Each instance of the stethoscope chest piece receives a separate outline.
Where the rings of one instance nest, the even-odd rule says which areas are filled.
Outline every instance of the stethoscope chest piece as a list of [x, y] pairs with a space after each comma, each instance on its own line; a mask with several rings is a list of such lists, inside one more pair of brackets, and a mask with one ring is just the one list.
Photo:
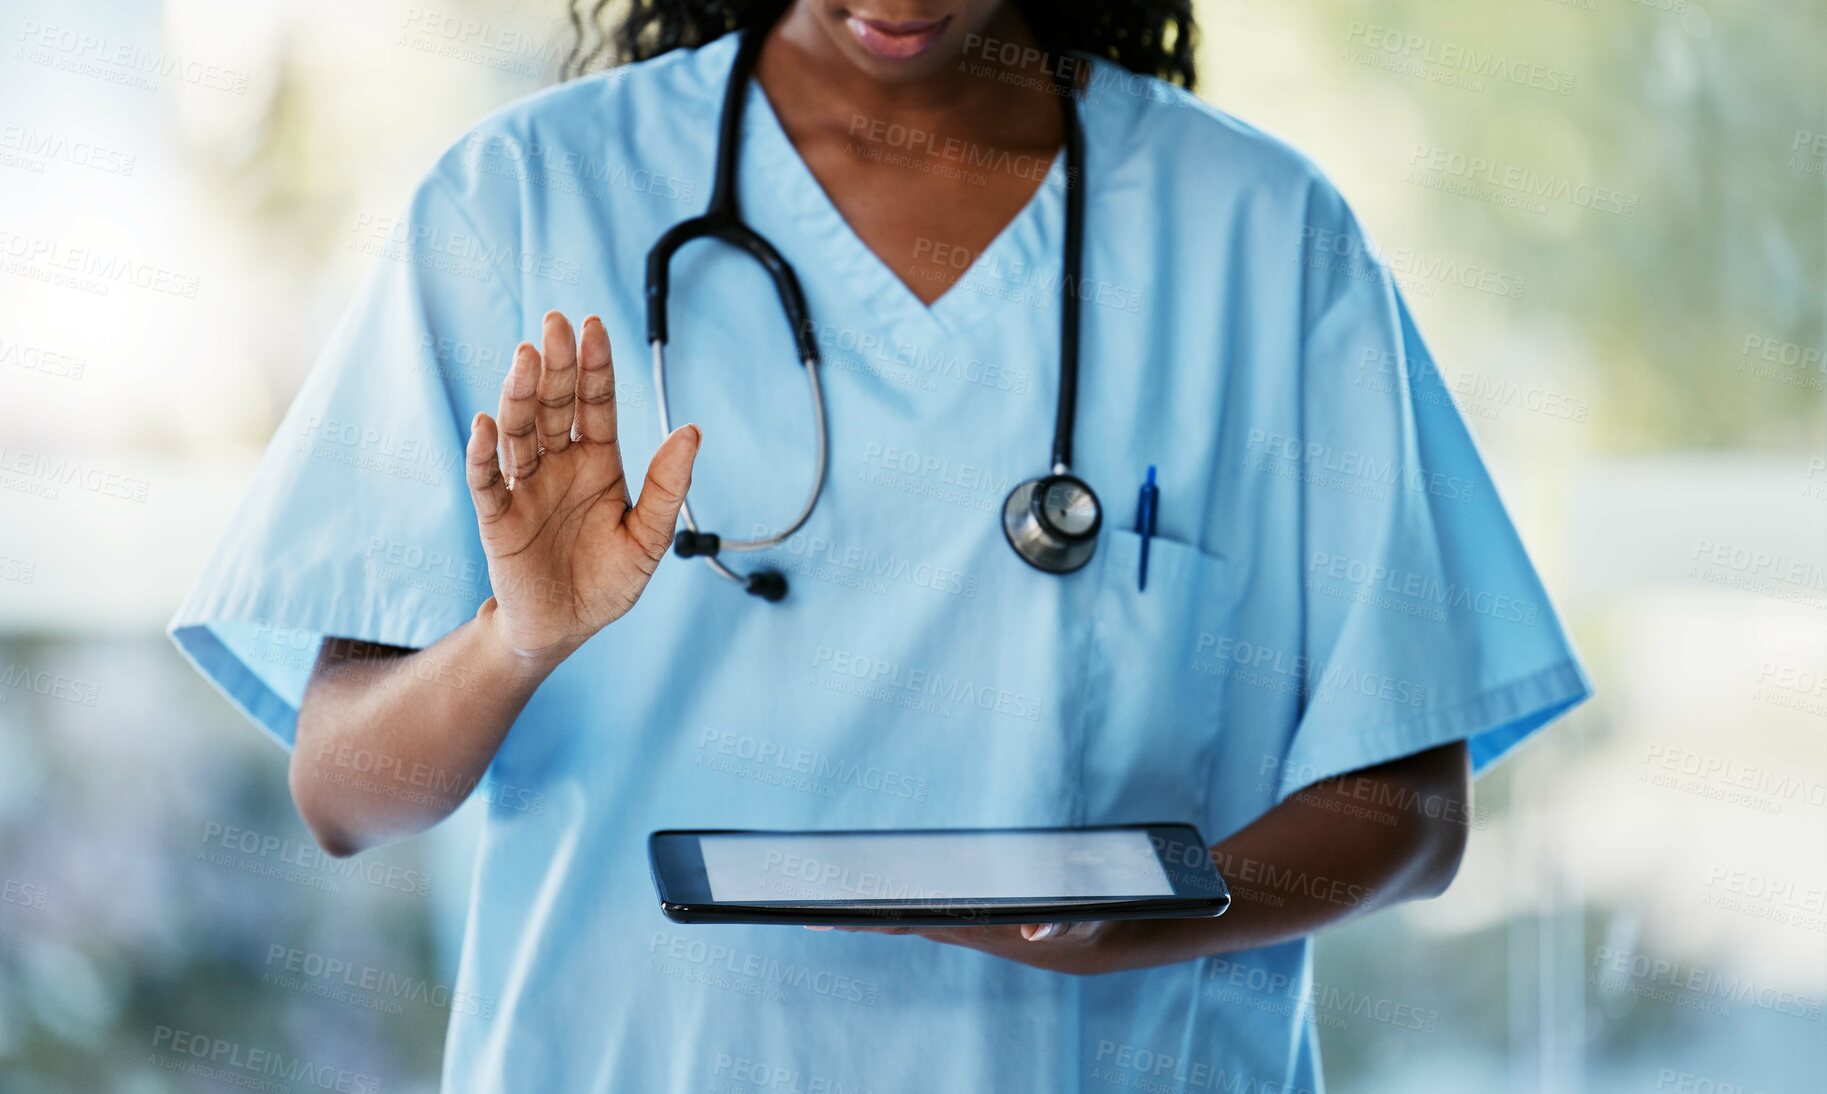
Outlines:
[[1010, 545], [1025, 562], [1046, 573], [1063, 574], [1081, 569], [1093, 556], [1101, 523], [1101, 506], [1089, 485], [1071, 474], [1059, 473], [1021, 483], [1007, 497], [1003, 511], [1003, 527]]

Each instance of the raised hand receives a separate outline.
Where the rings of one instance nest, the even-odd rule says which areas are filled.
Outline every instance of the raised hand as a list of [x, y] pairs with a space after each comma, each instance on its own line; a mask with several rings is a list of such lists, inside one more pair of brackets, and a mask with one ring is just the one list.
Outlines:
[[695, 425], [683, 425], [664, 439], [652, 459], [637, 504], [630, 503], [618, 441], [613, 360], [606, 330], [595, 315], [584, 320], [580, 344], [565, 316], [553, 310], [543, 318], [543, 352], [522, 342], [503, 383], [497, 420], [482, 412], [473, 419], [466, 457], [466, 476], [477, 515], [501, 630], [516, 653], [526, 656], [564, 655], [633, 607], [669, 546], [702, 436]]

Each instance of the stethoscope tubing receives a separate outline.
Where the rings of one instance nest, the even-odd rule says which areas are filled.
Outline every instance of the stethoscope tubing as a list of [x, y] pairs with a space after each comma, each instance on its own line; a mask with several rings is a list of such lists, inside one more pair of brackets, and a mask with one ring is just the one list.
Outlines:
[[[674, 545], [678, 555], [702, 557], [717, 575], [769, 600], [780, 600], [786, 593], [785, 577], [775, 570], [741, 575], [718, 560], [719, 553], [759, 551], [781, 545], [804, 526], [817, 506], [826, 479], [828, 456], [826, 411], [818, 373], [819, 355], [801, 287], [792, 267], [771, 243], [743, 223], [738, 203], [737, 168], [743, 101], [767, 30], [766, 26], [748, 30], [740, 41], [725, 92], [717, 139], [714, 191], [704, 215], [681, 222], [663, 234], [648, 254], [645, 296], [653, 376], [663, 436], [673, 431], [666, 379], [667, 314], [671, 259], [679, 248], [696, 239], [715, 239], [744, 252], [765, 268], [775, 287], [799, 352], [812, 404], [816, 449], [813, 482], [805, 503], [793, 520], [768, 536], [733, 540], [701, 531], [688, 498], [680, 505], [684, 527]], [[1085, 565], [1096, 539], [1055, 528], [1045, 512], [1046, 487], [1070, 486], [1097, 514], [1096, 492], [1070, 472], [1077, 399], [1084, 207], [1084, 142], [1076, 102], [1076, 88], [1058, 72], [1055, 83], [1064, 99], [1066, 229], [1064, 238], [1059, 388], [1049, 477], [1019, 485], [1004, 505], [1003, 524], [1010, 544], [1028, 564], [1052, 573], [1068, 573]], [[1016, 505], [1020, 497], [1029, 497], [1032, 505]]]
[[[794, 520], [770, 536], [745, 540], [719, 538], [719, 551], [753, 551], [771, 548], [787, 540], [807, 522], [815, 508], [823, 487], [827, 469], [828, 445], [826, 417], [816, 359], [808, 359], [801, 364], [808, 383], [815, 427], [815, 460], [813, 484], [804, 505]], [[651, 342], [653, 381], [659, 408], [662, 436], [669, 435], [673, 429], [666, 380], [666, 341]], [[688, 530], [695, 532], [699, 530], [688, 498], [681, 505], [682, 518]], [[734, 581], [742, 580], [712, 559], [708, 560], [726, 577]]]

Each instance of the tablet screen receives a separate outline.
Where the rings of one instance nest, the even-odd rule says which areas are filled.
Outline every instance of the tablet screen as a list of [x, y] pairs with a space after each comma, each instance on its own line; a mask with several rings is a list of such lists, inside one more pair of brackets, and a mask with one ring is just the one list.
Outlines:
[[867, 902], [885, 900], [982, 899], [1041, 900], [1173, 896], [1174, 890], [1145, 829], [1125, 830], [952, 833], [778, 834], [705, 835], [698, 842], [713, 900], [736, 902], [779, 901]]

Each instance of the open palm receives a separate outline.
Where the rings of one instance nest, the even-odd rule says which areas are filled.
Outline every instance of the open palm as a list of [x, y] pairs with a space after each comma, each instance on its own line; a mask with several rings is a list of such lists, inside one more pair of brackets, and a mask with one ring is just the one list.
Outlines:
[[501, 623], [516, 652], [531, 655], [557, 648], [572, 649], [633, 607], [669, 546], [701, 438], [696, 426], [684, 425], [665, 438], [653, 456], [637, 504], [630, 503], [618, 441], [613, 360], [606, 330], [597, 316], [585, 319], [580, 342], [566, 318], [554, 310], [543, 318], [543, 353], [528, 342], [520, 344], [502, 388], [497, 420], [482, 412], [473, 419], [466, 457], [466, 471]]

